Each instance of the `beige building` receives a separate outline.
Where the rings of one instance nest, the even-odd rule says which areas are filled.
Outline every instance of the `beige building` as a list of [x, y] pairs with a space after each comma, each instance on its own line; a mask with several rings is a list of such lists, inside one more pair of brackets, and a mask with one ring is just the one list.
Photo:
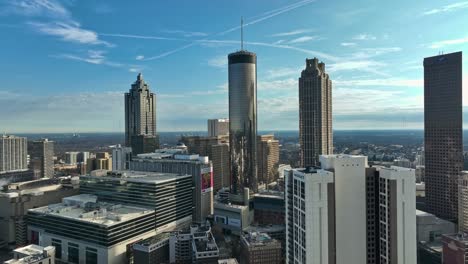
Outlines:
[[274, 138], [274, 135], [262, 135], [257, 137], [257, 168], [258, 182], [268, 184], [274, 181], [278, 178], [279, 149], [279, 141]]
[[306, 68], [303, 70], [299, 79], [299, 131], [301, 163], [302, 167], [319, 166], [319, 155], [333, 154], [332, 112], [332, 82], [325, 70], [325, 64], [314, 57], [314, 59], [306, 59]]
[[219, 136], [224, 135], [229, 135], [229, 119], [223, 118], [225, 119], [209, 119], [208, 122], [208, 136], [211, 137]]
[[94, 170], [112, 170], [112, 159], [109, 154], [110, 153], [104, 152], [98, 152], [94, 158], [88, 158], [87, 161], [86, 166], [86, 170], [88, 173]]
[[229, 143], [219, 143], [211, 146], [211, 152], [213, 167], [213, 180], [214, 190], [217, 191], [222, 188], [230, 186], [230, 172], [229, 163], [230, 159], [229, 154]]

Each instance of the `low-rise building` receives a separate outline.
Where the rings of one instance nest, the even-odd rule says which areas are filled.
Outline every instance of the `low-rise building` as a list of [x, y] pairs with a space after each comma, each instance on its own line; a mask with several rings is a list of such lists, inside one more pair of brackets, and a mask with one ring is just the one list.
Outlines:
[[10, 260], [4, 262], [4, 264], [47, 264], [45, 263], [51, 264], [55, 264], [55, 248], [52, 246], [43, 247], [36, 245], [31, 244], [27, 246], [15, 249], [13, 252], [14, 258]]
[[134, 263], [141, 264], [163, 264], [169, 262], [169, 242], [170, 232], [165, 232], [138, 242], [133, 245]]
[[119, 204], [102, 202], [97, 201], [97, 197], [93, 195], [82, 194], [75, 196], [67, 197], [60, 203], [28, 210], [28, 238], [31, 243], [43, 246], [53, 246], [57, 249], [55, 256], [57, 260], [70, 263], [127, 263], [131, 258], [132, 247], [134, 243], [152, 236], [156, 235], [155, 224], [155, 211], [151, 209]]
[[468, 253], [468, 234], [463, 232], [452, 234], [447, 234], [442, 236], [442, 242], [443, 246], [442, 255], [442, 263], [447, 264], [463, 264], [467, 263], [468, 259], [467, 257]]

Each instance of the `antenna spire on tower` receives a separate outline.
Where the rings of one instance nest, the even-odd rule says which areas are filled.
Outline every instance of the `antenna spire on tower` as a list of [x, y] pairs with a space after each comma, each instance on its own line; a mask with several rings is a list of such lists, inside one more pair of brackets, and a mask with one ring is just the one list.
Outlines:
[[241, 17], [241, 50], [243, 50], [243, 17]]

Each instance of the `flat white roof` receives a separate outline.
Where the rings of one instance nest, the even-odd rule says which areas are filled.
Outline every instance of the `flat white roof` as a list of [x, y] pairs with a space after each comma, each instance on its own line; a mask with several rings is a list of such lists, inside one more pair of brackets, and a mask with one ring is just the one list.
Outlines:
[[130, 182], [153, 183], [157, 184], [181, 178], [188, 177], [192, 176], [187, 174], [181, 175], [183, 174], [167, 173], [152, 172], [134, 171], [130, 171], [124, 170], [122, 171], [110, 171], [104, 176], [93, 176], [89, 175], [81, 176], [79, 177], [87, 178], [85, 177], [91, 178], [95, 178], [111, 180], [116, 180], [122, 181], [122, 180]]

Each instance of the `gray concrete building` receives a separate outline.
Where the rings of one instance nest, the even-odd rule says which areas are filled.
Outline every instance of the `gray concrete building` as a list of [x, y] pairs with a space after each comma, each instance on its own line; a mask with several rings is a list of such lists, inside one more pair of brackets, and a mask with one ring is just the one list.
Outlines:
[[28, 169], [27, 160], [27, 138], [23, 137], [19, 137], [10, 135], [2, 135], [0, 138], [0, 174], [13, 171], [23, 171]]
[[235, 194], [242, 193], [246, 187], [251, 191], [256, 192], [258, 188], [257, 175], [257, 76], [257, 58], [255, 53], [242, 50], [228, 55], [229, 111], [230, 156], [231, 192]]
[[463, 169], [462, 114], [462, 52], [458, 52], [430, 57], [424, 59], [424, 122], [425, 144], [424, 148], [425, 154], [425, 189], [427, 211], [441, 218], [454, 221], [458, 219], [458, 181], [459, 173]]
[[54, 177], [54, 142], [47, 139], [40, 139], [42, 140], [33, 141], [31, 145], [30, 154], [30, 167], [38, 177], [45, 177], [50, 178]]
[[132, 147], [132, 136], [145, 135], [156, 136], [156, 95], [152, 93], [148, 84], [144, 81], [141, 73], [139, 73], [136, 82], [131, 85], [131, 88], [128, 93], [125, 93], [125, 143], [127, 147]]
[[306, 59], [306, 68], [303, 70], [299, 79], [299, 129], [300, 151], [301, 163], [302, 167], [319, 166], [319, 155], [326, 154], [333, 154], [332, 110], [332, 82], [325, 70], [325, 64], [314, 57], [314, 59]]

